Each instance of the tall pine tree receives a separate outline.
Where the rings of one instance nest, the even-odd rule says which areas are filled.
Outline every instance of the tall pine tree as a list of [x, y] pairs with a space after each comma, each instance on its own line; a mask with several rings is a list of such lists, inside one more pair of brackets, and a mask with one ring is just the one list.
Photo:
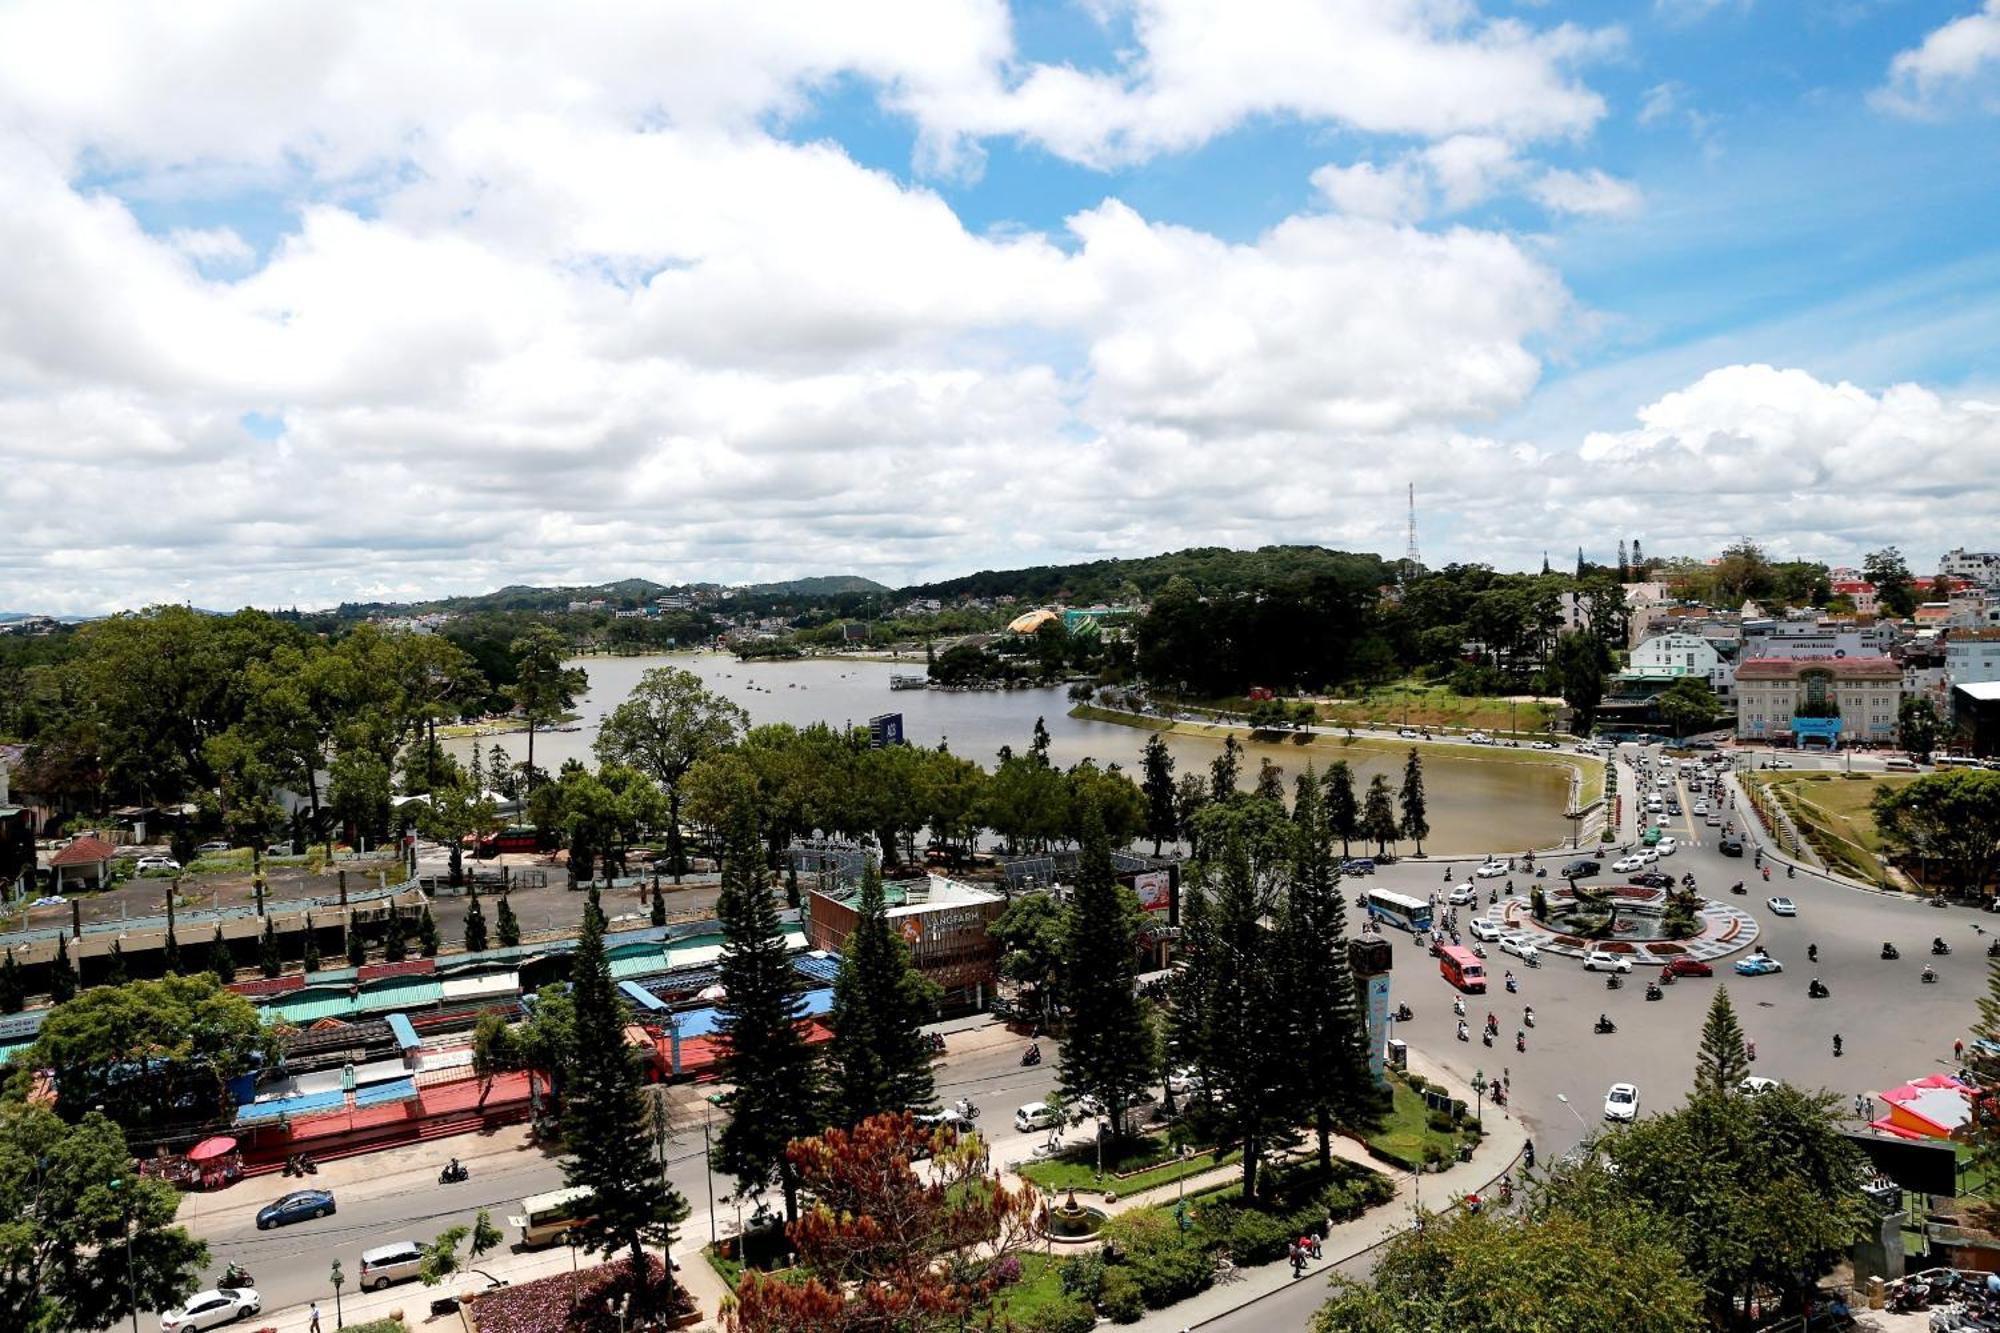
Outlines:
[[1153, 844], [1153, 855], [1158, 857], [1163, 842], [1176, 837], [1175, 766], [1173, 757], [1160, 734], [1155, 732], [1149, 736], [1142, 758], [1142, 790], [1146, 805], [1145, 829]]
[[1378, 773], [1371, 780], [1363, 806], [1360, 830], [1362, 837], [1377, 844], [1377, 856], [1386, 855], [1388, 844], [1398, 839], [1401, 829], [1396, 814], [1393, 796], [1386, 776]]
[[58, 950], [51, 969], [49, 985], [49, 995], [52, 1003], [61, 1004], [74, 997], [77, 989], [77, 978], [71, 962], [67, 944], [68, 935], [59, 935]]
[[220, 984], [227, 985], [234, 981], [237, 967], [219, 920], [209, 946], [208, 970], [216, 976]]
[[1114, 1138], [1126, 1134], [1125, 1113], [1148, 1085], [1154, 1065], [1147, 1019], [1136, 990], [1138, 935], [1142, 911], [1133, 892], [1117, 882], [1100, 809], [1092, 802], [1082, 811], [1077, 883], [1068, 908], [1063, 955], [1063, 989], [1070, 1011], [1059, 1071], [1061, 1088], [1067, 1097], [1093, 1096], [1104, 1106]]
[[1748, 1073], [1749, 1063], [1745, 1037], [1725, 987], [1718, 987], [1711, 1001], [1698, 1049], [1694, 1085], [1695, 1095], [1734, 1093]]
[[1299, 1111], [1315, 1130], [1320, 1163], [1331, 1168], [1333, 1129], [1373, 1121], [1379, 1098], [1370, 1070], [1367, 1030], [1345, 932], [1345, 903], [1334, 864], [1320, 782], [1309, 771], [1297, 782], [1293, 815], [1296, 833], [1295, 859], [1282, 920], [1283, 956], [1291, 974], [1286, 988], [1294, 1031]]
[[1418, 749], [1414, 746], [1408, 751], [1400, 795], [1402, 810], [1401, 826], [1403, 834], [1415, 842], [1415, 855], [1422, 857], [1422, 842], [1429, 834], [1422, 762]]
[[789, 1141], [811, 1137], [823, 1127], [817, 1061], [800, 1026], [807, 1015], [798, 975], [791, 965], [763, 863], [763, 849], [750, 808], [741, 805], [729, 813], [723, 849], [721, 883], [715, 911], [724, 937], [719, 979], [725, 993], [718, 1005], [722, 1053], [718, 1078], [732, 1088], [723, 1101], [731, 1117], [718, 1138], [713, 1155], [715, 1168], [736, 1178], [738, 1196], [780, 1184], [788, 1223], [797, 1219], [798, 1176], [785, 1151]]
[[366, 962], [367, 952], [366, 941], [350, 913], [345, 926], [345, 955], [350, 965], [357, 968]]
[[0, 962], [0, 1013], [19, 1013], [25, 1008], [26, 990], [20, 967], [10, 947]]
[[[605, 920], [595, 889], [591, 891], [572, 964], [571, 993], [575, 1016], [575, 1051], [564, 1102], [564, 1135], [573, 1155], [563, 1161], [565, 1186], [589, 1188], [593, 1194], [590, 1219], [575, 1230], [587, 1253], [629, 1251], [635, 1290], [646, 1291], [644, 1246], [651, 1243], [665, 1251], [672, 1243], [675, 1226], [688, 1216], [688, 1204], [657, 1171], [645, 1150], [647, 1115], [636, 1058], [624, 1038], [626, 1015], [613, 984], [604, 942]], [[669, 1264], [665, 1278], [670, 1290], [674, 1282]]]
[[424, 904], [418, 923], [417, 934], [420, 956], [433, 959], [439, 951], [440, 941], [438, 930], [428, 904]]
[[320, 969], [321, 961], [320, 949], [316, 930], [309, 912], [305, 916], [302, 962], [302, 968], [305, 973], [310, 974]]
[[101, 984], [108, 986], [124, 985], [129, 979], [128, 971], [124, 960], [120, 941], [114, 937], [106, 962], [106, 970]]
[[865, 870], [854, 927], [843, 946], [829, 1020], [833, 1035], [827, 1051], [830, 1113], [839, 1124], [851, 1126], [876, 1113], [926, 1109], [934, 1104], [934, 1087], [930, 1049], [920, 1029], [935, 1005], [935, 990], [912, 965], [906, 946], [888, 924], [880, 878], [872, 862]]
[[1345, 760], [1332, 762], [1321, 780], [1328, 834], [1341, 838], [1343, 861], [1351, 855], [1351, 843], [1359, 834], [1359, 810], [1351, 767]]
[[471, 891], [463, 927], [464, 946], [467, 952], [479, 952], [487, 949], [487, 930], [482, 906], [476, 888]]
[[408, 944], [405, 924], [399, 909], [392, 906], [385, 923], [384, 960], [389, 963], [403, 962], [408, 957]]
[[496, 914], [496, 933], [500, 947], [511, 948], [518, 946], [522, 937], [517, 919], [512, 909], [507, 895], [504, 891]]
[[277, 978], [283, 971], [283, 960], [273, 920], [267, 916], [259, 944], [259, 969], [264, 978]]

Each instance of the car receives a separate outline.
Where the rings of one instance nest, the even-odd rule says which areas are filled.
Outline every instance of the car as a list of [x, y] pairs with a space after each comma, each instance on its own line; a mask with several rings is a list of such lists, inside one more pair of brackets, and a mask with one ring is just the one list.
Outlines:
[[1679, 816], [1683, 814], [1683, 810], [1680, 804], [1676, 802], [1670, 802], [1666, 808], [1666, 813], [1673, 816]]
[[1534, 742], [1530, 748], [1542, 751], [1556, 751], [1559, 747], [1555, 742], [1546, 740]]
[[220, 1288], [196, 1292], [180, 1309], [167, 1311], [161, 1317], [161, 1328], [169, 1333], [181, 1333], [185, 1330], [205, 1330], [258, 1314], [262, 1308], [259, 1293], [251, 1288]]
[[1421, 738], [1419, 730], [1406, 727], [1398, 730], [1397, 734], [1399, 738], [1404, 739], [1412, 740]]
[[169, 856], [159, 855], [151, 855], [138, 858], [135, 864], [135, 871], [141, 873], [152, 871], [178, 871], [182, 868], [179, 862]]
[[1604, 1105], [1604, 1115], [1607, 1120], [1629, 1123], [1636, 1118], [1639, 1102], [1639, 1092], [1634, 1084], [1621, 1082], [1613, 1084], [1607, 1092]]
[[919, 1112], [912, 1115], [913, 1124], [920, 1129], [930, 1131], [945, 1129], [961, 1132], [969, 1131], [972, 1127], [971, 1122], [954, 1109], [947, 1107], [934, 1112]]
[[1662, 854], [1656, 845], [1643, 847], [1633, 854], [1647, 864], [1651, 864], [1657, 862]]
[[1797, 915], [1796, 905], [1789, 897], [1781, 896], [1773, 896], [1767, 900], [1767, 906], [1772, 913], [1779, 916], [1792, 917]]
[[1776, 757], [1769, 761], [1766, 767], [1772, 770], [1789, 770], [1794, 767], [1791, 762], [1781, 757]]
[[1722, 855], [1730, 857], [1741, 857], [1744, 853], [1743, 842], [1738, 838], [1725, 836], [1718, 844], [1718, 849]]
[[1774, 1090], [1780, 1086], [1779, 1081], [1768, 1077], [1751, 1075], [1744, 1078], [1738, 1084], [1739, 1092], [1748, 1097], [1759, 1096]]
[[1561, 872], [1561, 877], [1571, 880], [1594, 876], [1601, 872], [1602, 868], [1600, 861], [1586, 859], [1579, 859], [1564, 866]]
[[1478, 892], [1474, 884], [1469, 880], [1454, 887], [1448, 895], [1447, 900], [1449, 904], [1457, 906], [1470, 905], [1476, 903], [1478, 896]]
[[1508, 934], [1502, 936], [1499, 942], [1502, 951], [1519, 957], [1525, 960], [1539, 960], [1539, 951], [1537, 945], [1526, 937], [1519, 934]]
[[1503, 876], [1509, 873], [1509, 865], [1503, 860], [1488, 860], [1475, 869], [1475, 876], [1479, 878], [1490, 878]]
[[1621, 858], [1613, 863], [1611, 868], [1614, 873], [1625, 874], [1643, 869], [1647, 863], [1643, 857], [1635, 853]]
[[1721, 827], [1724, 821], [1720, 811], [1711, 810], [1704, 818], [1704, 824], [1708, 827]]
[[1485, 745], [1493, 743], [1493, 739], [1489, 734], [1476, 730], [1467, 735], [1466, 740], [1473, 744]]
[[305, 1189], [284, 1195], [260, 1209], [255, 1216], [256, 1228], [263, 1230], [303, 1220], [325, 1217], [337, 1211], [334, 1193], [325, 1189]]
[[1662, 836], [1653, 849], [1662, 857], [1676, 854], [1678, 846], [1677, 840], [1670, 836]]
[[1490, 942], [1500, 940], [1503, 934], [1499, 925], [1482, 917], [1473, 919], [1469, 925], [1469, 931], [1475, 939]]
[[1371, 875], [1375, 873], [1376, 863], [1372, 858], [1352, 858], [1343, 862], [1339, 871], [1344, 875]]
[[233, 848], [227, 840], [212, 840], [201, 844], [197, 848], [198, 854], [223, 853], [229, 852]]
[[1670, 959], [1662, 970], [1674, 976], [1713, 977], [1713, 968], [1709, 963], [1692, 957], [1681, 956]]
[[1102, 1117], [1106, 1114], [1103, 1104], [1097, 1097], [1087, 1094], [1082, 1094], [1067, 1101], [1063, 1106], [1072, 1123], [1081, 1123], [1083, 1120]]
[[1184, 1067], [1171, 1072], [1168, 1079], [1168, 1088], [1175, 1096], [1183, 1096], [1199, 1090], [1201, 1085], [1199, 1075], [1193, 1069]]
[[1709, 807], [1706, 799], [1694, 801], [1692, 809], [1695, 815], [1706, 816], [1709, 812]]
[[412, 1240], [399, 1240], [365, 1251], [361, 1257], [358, 1284], [363, 1291], [384, 1289], [393, 1283], [419, 1277], [425, 1257], [425, 1247]]
[[1758, 976], [1783, 972], [1783, 966], [1779, 961], [1765, 954], [1753, 954], [1734, 963], [1734, 971], [1741, 976]]
[[1017, 1131], [1027, 1133], [1060, 1125], [1063, 1118], [1061, 1112], [1045, 1102], [1037, 1101], [1020, 1106], [1015, 1113], [1014, 1124]]
[[1671, 875], [1655, 870], [1645, 870], [1630, 876], [1631, 883], [1645, 887], [1664, 889], [1673, 887], [1675, 881]]
[[1633, 969], [1632, 961], [1628, 957], [1599, 949], [1593, 949], [1585, 957], [1583, 965], [1586, 971], [1606, 970], [1619, 973], [1631, 973]]

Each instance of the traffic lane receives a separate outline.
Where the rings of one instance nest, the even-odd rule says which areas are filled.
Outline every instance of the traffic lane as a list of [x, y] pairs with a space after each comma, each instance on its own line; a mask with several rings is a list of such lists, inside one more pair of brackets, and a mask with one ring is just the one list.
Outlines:
[[1204, 1333], [1273, 1333], [1277, 1330], [1302, 1330], [1310, 1326], [1312, 1317], [1332, 1294], [1335, 1275], [1356, 1282], [1367, 1281], [1373, 1274], [1382, 1254], [1379, 1245], [1334, 1265], [1309, 1268], [1306, 1275], [1237, 1310], [1200, 1325]]

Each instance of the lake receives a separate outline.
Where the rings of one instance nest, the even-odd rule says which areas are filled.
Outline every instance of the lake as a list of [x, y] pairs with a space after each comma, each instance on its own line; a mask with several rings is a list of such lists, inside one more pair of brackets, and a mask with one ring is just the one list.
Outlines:
[[[1139, 728], [1071, 718], [1064, 688], [1000, 691], [890, 690], [890, 676], [923, 672], [921, 658], [902, 664], [815, 659], [745, 663], [721, 653], [631, 657], [596, 656], [577, 659], [591, 683], [577, 705], [580, 730], [536, 735], [536, 764], [552, 772], [569, 758], [595, 763], [591, 748], [599, 724], [651, 667], [668, 665], [695, 672], [713, 691], [741, 705], [754, 723], [864, 725], [874, 714], [900, 712], [907, 741], [924, 747], [945, 743], [953, 752], [991, 767], [1002, 744], [1025, 750], [1039, 716], [1051, 734], [1051, 760], [1064, 767], [1089, 757], [1103, 767], [1116, 762], [1135, 774], [1149, 733]], [[1425, 852], [1461, 856], [1553, 846], [1567, 835], [1568, 769], [1553, 766], [1464, 759], [1426, 751], [1425, 774], [1431, 836]], [[1253, 782], [1266, 755], [1293, 777], [1309, 762], [1321, 768], [1336, 758], [1348, 759], [1360, 791], [1377, 772], [1400, 787], [1402, 755], [1344, 746], [1336, 737], [1320, 736], [1310, 744], [1244, 742], [1243, 782]], [[1222, 737], [1170, 733], [1165, 738], [1180, 772], [1205, 768], [1223, 748]], [[526, 734], [481, 738], [483, 746], [499, 741], [516, 761], [526, 759]], [[445, 744], [463, 762], [473, 741], [459, 738]]]

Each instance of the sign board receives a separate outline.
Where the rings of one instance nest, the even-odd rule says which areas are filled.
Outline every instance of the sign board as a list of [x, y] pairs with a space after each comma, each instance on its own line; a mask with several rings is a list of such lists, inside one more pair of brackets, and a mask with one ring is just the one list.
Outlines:
[[1389, 1007], [1390, 977], [1386, 972], [1366, 978], [1366, 1010], [1370, 1057], [1370, 1071], [1378, 1085], [1386, 1085], [1385, 1060]]
[[1139, 873], [1133, 877], [1132, 886], [1142, 909], [1148, 911], [1167, 911], [1171, 906], [1171, 871], [1164, 869]]
[[1867, 1157], [1875, 1170], [1905, 1189], [1919, 1193], [1952, 1197], [1958, 1192], [1955, 1150], [1949, 1142], [1920, 1143], [1863, 1132], [1848, 1132], [1844, 1135]]
[[1791, 720], [1791, 728], [1795, 743], [1802, 746], [1808, 739], [1824, 741], [1829, 749], [1838, 749], [1842, 727], [1842, 719], [1838, 717], [1818, 717], [1794, 716]]
[[904, 744], [903, 714], [899, 713], [886, 713], [869, 718], [869, 728], [872, 748], [880, 749]]

